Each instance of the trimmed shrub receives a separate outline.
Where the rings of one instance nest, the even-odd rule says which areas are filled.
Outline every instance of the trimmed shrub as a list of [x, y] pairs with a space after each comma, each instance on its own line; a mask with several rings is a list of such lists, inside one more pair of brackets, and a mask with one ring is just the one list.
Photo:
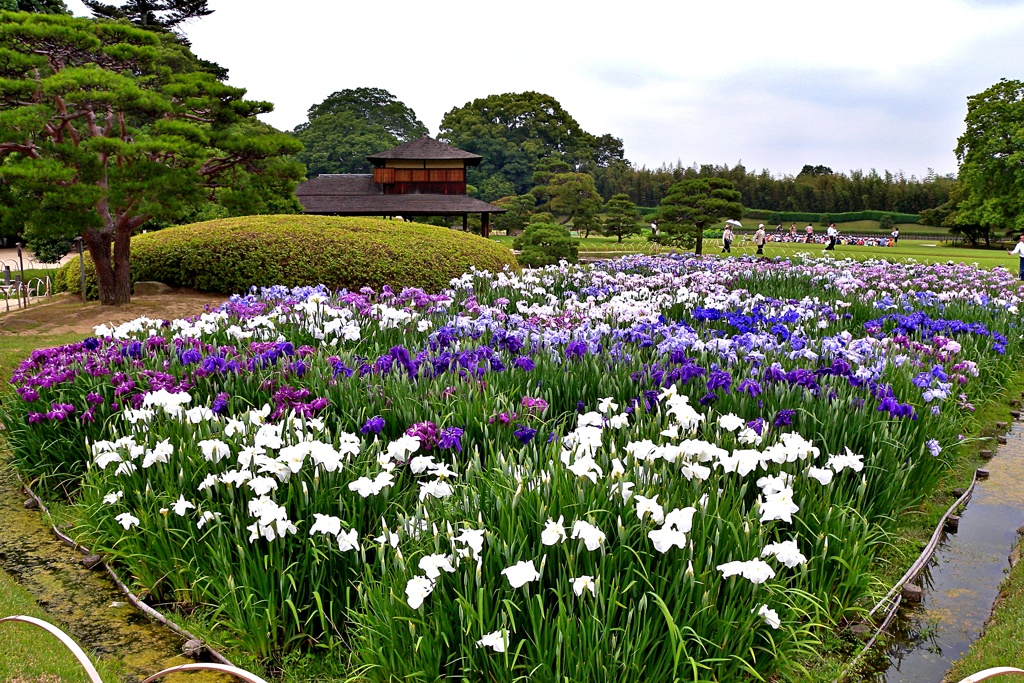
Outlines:
[[516, 249], [522, 251], [518, 258], [519, 262], [525, 265], [534, 267], [555, 264], [564, 259], [574, 263], [578, 258], [578, 239], [572, 237], [569, 232], [564, 226], [552, 223], [530, 223], [521, 236], [516, 237], [513, 244]]
[[[757, 209], [745, 209], [743, 218], [766, 220], [775, 223], [782, 222], [801, 223], [829, 222], [840, 223], [867, 220], [880, 221], [883, 216], [888, 215], [897, 223], [917, 223], [920, 218], [919, 214], [911, 214], [870, 210], [836, 213], [788, 212], [780, 212]], [[777, 219], [781, 216], [781, 221]]]
[[[156, 280], [172, 286], [226, 294], [247, 292], [253, 286], [285, 285], [289, 287], [322, 284], [331, 288], [355, 290], [365, 286], [418, 287], [435, 292], [449, 285], [449, 281], [473, 268], [495, 271], [518, 267], [511, 251], [494, 241], [441, 227], [371, 218], [286, 215], [229, 218], [176, 227], [132, 237], [131, 277], [133, 284], [140, 280]], [[55, 279], [57, 291], [81, 292], [77, 259], [61, 268]], [[91, 260], [86, 259], [87, 295], [95, 299], [98, 290]]]

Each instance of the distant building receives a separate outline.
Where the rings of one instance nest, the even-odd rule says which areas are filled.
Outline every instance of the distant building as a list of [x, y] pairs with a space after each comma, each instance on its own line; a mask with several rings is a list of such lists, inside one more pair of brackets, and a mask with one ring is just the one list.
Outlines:
[[298, 185], [296, 195], [307, 214], [362, 216], [463, 216], [463, 230], [468, 226], [468, 214], [481, 214], [481, 235], [489, 236], [490, 214], [506, 211], [501, 208], [468, 196], [466, 192], [466, 168], [480, 164], [482, 157], [450, 146], [426, 136], [380, 153], [366, 157], [374, 165], [373, 174], [322, 174]]

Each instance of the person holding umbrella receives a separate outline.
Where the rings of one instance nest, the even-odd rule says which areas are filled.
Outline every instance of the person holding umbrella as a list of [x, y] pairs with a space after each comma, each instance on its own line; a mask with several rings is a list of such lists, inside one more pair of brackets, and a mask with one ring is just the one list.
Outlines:
[[739, 221], [732, 219], [728, 219], [725, 226], [722, 237], [723, 243], [723, 253], [731, 253], [731, 245], [734, 239], [734, 234], [732, 230], [733, 226], [738, 227], [742, 227], [742, 225]]

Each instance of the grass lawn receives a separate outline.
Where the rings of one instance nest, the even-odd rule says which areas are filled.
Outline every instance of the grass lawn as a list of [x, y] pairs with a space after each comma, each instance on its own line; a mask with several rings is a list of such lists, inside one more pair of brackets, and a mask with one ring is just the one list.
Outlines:
[[[1018, 258], [1009, 256], [1003, 249], [976, 249], [949, 245], [941, 241], [921, 240], [902, 240], [896, 247], [874, 247], [838, 244], [834, 253], [835, 258], [903, 260], [911, 259], [927, 263], [941, 263], [952, 261], [976, 264], [982, 268], [989, 269], [1000, 266], [1013, 270], [1018, 267]], [[618, 242], [613, 238], [593, 236], [580, 240], [579, 252], [582, 257], [612, 258], [630, 253], [656, 254], [672, 251], [643, 239], [629, 239]], [[790, 257], [798, 254], [823, 255], [823, 245], [792, 243], [767, 243], [764, 254], [768, 257]], [[733, 243], [732, 256], [755, 255], [756, 249], [752, 243], [739, 241]], [[705, 239], [704, 252], [709, 255], [722, 256], [720, 239]], [[513, 237], [497, 236], [491, 238], [511, 248]]]
[[[3, 623], [0, 627], [0, 680], [12, 683], [67, 683], [88, 682], [88, 677], [69, 651], [53, 636], [34, 626], [20, 623]], [[36, 604], [31, 595], [23, 589], [5, 572], [0, 571], [0, 617], [23, 615], [49, 620], [47, 614]], [[105, 680], [117, 680], [116, 674], [108, 670], [101, 663], [96, 667]]]

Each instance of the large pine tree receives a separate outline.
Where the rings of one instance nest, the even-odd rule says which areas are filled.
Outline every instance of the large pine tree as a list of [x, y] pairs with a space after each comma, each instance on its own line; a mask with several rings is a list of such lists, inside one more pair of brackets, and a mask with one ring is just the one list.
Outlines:
[[82, 0], [96, 18], [117, 19], [127, 19], [137, 26], [153, 29], [172, 31], [187, 20], [208, 16], [214, 11], [208, 7], [208, 0], [128, 0], [119, 6], [94, 0]]

